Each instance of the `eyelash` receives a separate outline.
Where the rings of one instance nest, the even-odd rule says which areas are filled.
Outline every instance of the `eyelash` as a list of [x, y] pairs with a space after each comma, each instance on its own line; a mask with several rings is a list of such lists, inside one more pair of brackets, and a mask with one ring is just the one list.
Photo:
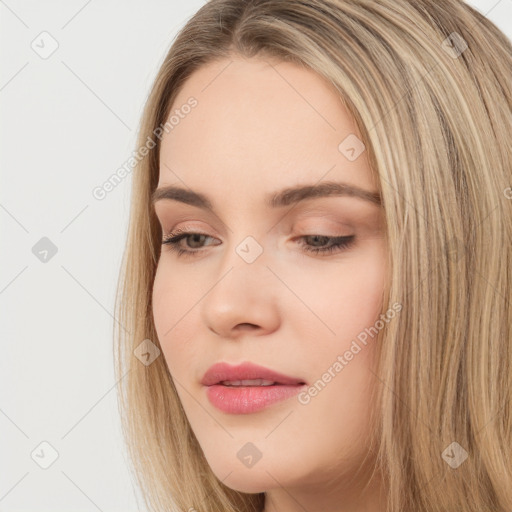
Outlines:
[[[334, 241], [336, 242], [326, 248], [308, 248], [304, 249], [306, 253], [320, 254], [325, 255], [331, 254], [336, 252], [340, 252], [352, 246], [355, 241], [355, 235], [332, 237], [320, 235], [305, 235], [299, 238], [315, 237], [324, 238], [330, 241]], [[187, 256], [196, 256], [202, 249], [188, 250], [180, 248], [178, 244], [181, 240], [190, 236], [197, 235], [212, 238], [208, 235], [202, 233], [177, 230], [178, 231], [165, 236], [162, 245], [168, 245], [171, 251], [177, 253], [178, 257], [186, 255]], [[305, 243], [301, 245], [308, 247]]]

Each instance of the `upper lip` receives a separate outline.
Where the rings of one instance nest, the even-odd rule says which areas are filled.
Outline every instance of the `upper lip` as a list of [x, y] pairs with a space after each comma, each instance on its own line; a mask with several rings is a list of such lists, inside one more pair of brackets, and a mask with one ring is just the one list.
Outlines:
[[270, 380], [279, 384], [290, 385], [306, 384], [302, 379], [285, 375], [264, 367], [248, 362], [234, 366], [224, 362], [214, 364], [208, 369], [201, 380], [201, 384], [208, 386], [216, 384], [226, 381], [261, 379]]

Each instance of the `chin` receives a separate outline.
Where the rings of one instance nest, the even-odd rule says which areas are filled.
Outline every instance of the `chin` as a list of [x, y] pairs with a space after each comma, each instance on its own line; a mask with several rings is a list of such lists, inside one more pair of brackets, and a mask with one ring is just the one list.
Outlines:
[[272, 477], [273, 472], [270, 468], [269, 474], [264, 470], [267, 468], [262, 465], [258, 468], [246, 468], [237, 460], [235, 464], [223, 464], [210, 466], [217, 479], [226, 486], [236, 491], [251, 494], [255, 494], [264, 492], [276, 486], [276, 482]]

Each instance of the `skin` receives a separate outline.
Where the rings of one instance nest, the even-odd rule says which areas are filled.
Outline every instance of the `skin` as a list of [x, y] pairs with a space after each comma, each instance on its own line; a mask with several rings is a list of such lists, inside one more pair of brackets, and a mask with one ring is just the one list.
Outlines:
[[[211, 365], [223, 361], [233, 364], [249, 361], [314, 384], [351, 345], [358, 335], [379, 318], [388, 271], [383, 207], [356, 197], [336, 196], [311, 199], [293, 206], [273, 210], [263, 202], [267, 194], [292, 186], [339, 180], [377, 193], [377, 181], [368, 164], [366, 151], [351, 162], [337, 148], [350, 133], [362, 138], [355, 123], [330, 84], [311, 71], [289, 63], [260, 58], [235, 57], [201, 66], [185, 83], [173, 105], [173, 112], [194, 95], [199, 104], [161, 140], [159, 187], [177, 185], [208, 195], [216, 213], [164, 198], [154, 206], [164, 235], [179, 228], [208, 235], [198, 241], [194, 236], [180, 240], [179, 246], [199, 254], [179, 256], [163, 244], [153, 288], [153, 313], [159, 341], [186, 415], [213, 472], [227, 486], [246, 493], [266, 492], [265, 512], [321, 511], [326, 512], [374, 512], [383, 510], [383, 487], [378, 477], [361, 493], [373, 462], [370, 456], [363, 465], [371, 432], [369, 417], [369, 392], [378, 382], [373, 372], [374, 354], [372, 339], [308, 404], [299, 403], [296, 396], [256, 413], [237, 415], [221, 412], [210, 403], [200, 380]], [[355, 245], [327, 255], [307, 253], [304, 247], [316, 243], [299, 237], [307, 235], [356, 236]], [[263, 248], [263, 253], [250, 265], [234, 250], [249, 235]], [[250, 468], [241, 463], [236, 453], [249, 441], [261, 451], [262, 458]], [[324, 247], [330, 243], [325, 240], [316, 244]]]

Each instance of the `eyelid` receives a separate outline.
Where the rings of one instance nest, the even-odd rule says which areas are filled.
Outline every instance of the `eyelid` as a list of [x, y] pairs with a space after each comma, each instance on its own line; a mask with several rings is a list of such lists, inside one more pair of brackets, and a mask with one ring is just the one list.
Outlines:
[[[291, 233], [303, 235], [309, 235], [314, 234], [332, 237], [333, 236], [350, 235], [357, 231], [358, 234], [368, 236], [370, 232], [380, 231], [380, 227], [375, 227], [375, 212], [369, 216], [363, 211], [350, 208], [329, 207], [323, 204], [316, 204], [297, 208], [295, 212], [290, 212], [290, 215], [280, 216], [273, 220], [269, 218], [268, 227], [264, 232], [268, 234], [272, 232], [280, 236]], [[217, 224], [217, 218], [211, 218], [207, 212], [198, 213], [187, 208], [183, 209], [172, 204], [164, 204], [162, 200], [162, 206], [157, 209], [160, 213], [159, 222], [163, 232], [170, 233], [176, 230], [176, 226], [183, 224], [179, 230], [197, 232], [219, 239], [234, 233], [228, 224]]]
[[330, 220], [326, 221], [323, 218], [320, 222], [318, 219], [314, 218], [315, 219], [308, 219], [308, 222], [301, 220], [293, 224], [291, 231], [303, 232], [304, 231], [333, 231], [337, 232], [341, 229], [350, 230], [355, 230], [353, 223], [343, 222]]

